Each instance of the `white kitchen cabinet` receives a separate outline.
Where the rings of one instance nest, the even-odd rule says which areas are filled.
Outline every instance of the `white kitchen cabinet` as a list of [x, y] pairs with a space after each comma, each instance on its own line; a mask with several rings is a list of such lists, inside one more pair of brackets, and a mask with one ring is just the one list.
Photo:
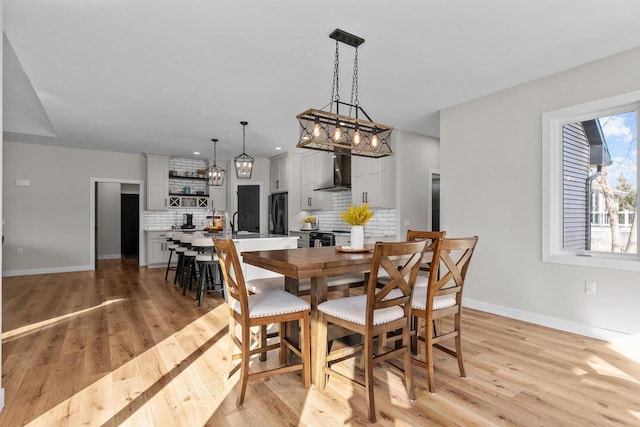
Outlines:
[[169, 254], [167, 238], [170, 235], [171, 231], [146, 231], [146, 247], [147, 265], [151, 267], [155, 266], [158, 267], [167, 265]]
[[355, 205], [360, 205], [367, 202], [371, 208], [395, 208], [395, 163], [393, 155], [381, 158], [369, 158], [352, 156], [352, 203]]
[[210, 208], [215, 209], [215, 211], [227, 211], [227, 194], [226, 179], [224, 185], [220, 186], [209, 186], [209, 192]]
[[160, 155], [146, 154], [147, 161], [146, 180], [146, 209], [160, 211], [168, 209], [169, 188], [168, 181], [168, 161], [169, 157]]
[[282, 155], [276, 157], [270, 158], [270, 192], [273, 193], [288, 192], [288, 180], [289, 160], [287, 155]]
[[312, 191], [316, 188], [325, 187], [332, 183], [333, 179], [332, 172], [333, 174], [332, 163], [333, 159], [331, 153], [318, 152], [303, 156], [301, 160], [301, 210], [327, 210], [332, 208], [332, 199], [331, 194], [323, 191]]

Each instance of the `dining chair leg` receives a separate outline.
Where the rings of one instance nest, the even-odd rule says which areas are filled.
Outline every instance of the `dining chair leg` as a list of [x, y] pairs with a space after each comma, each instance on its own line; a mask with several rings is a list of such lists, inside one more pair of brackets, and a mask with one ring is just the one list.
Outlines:
[[229, 332], [228, 330], [229, 343], [228, 352], [227, 367], [226, 371], [229, 373], [227, 378], [231, 378], [233, 366], [235, 348], [236, 346], [233, 338], [235, 335], [235, 324], [236, 326], [235, 319], [229, 314], [230, 319], [229, 320]]
[[426, 328], [425, 331], [425, 355], [427, 375], [428, 385], [430, 393], [435, 393], [435, 381], [434, 377], [433, 354], [434, 349], [431, 336], [431, 331]]
[[[303, 363], [303, 369], [304, 387], [309, 389], [311, 381], [311, 373], [310, 330], [310, 317], [307, 313], [303, 318], [300, 325], [301, 331], [301, 342], [300, 347], [302, 355]], [[326, 343], [326, 339], [324, 342]]]
[[287, 348], [285, 339], [284, 334], [286, 329], [286, 323], [282, 321], [279, 325], [279, 327], [278, 336], [280, 344], [279, 353], [279, 361], [282, 365], [286, 364], [287, 352]]
[[237, 405], [242, 406], [246, 392], [248, 380], [249, 370], [250, 350], [251, 346], [250, 329], [247, 325], [243, 325], [242, 330], [242, 348], [241, 350], [242, 354], [239, 393], [237, 397]]
[[418, 352], [419, 341], [418, 339], [420, 328], [420, 318], [416, 316], [411, 316], [411, 329], [412, 333], [411, 338], [411, 353], [417, 356]]
[[[267, 332], [267, 325], [261, 325], [259, 329], [259, 333], [260, 347], [264, 348], [266, 346], [267, 342], [268, 333]], [[259, 358], [260, 361], [266, 361], [267, 359], [267, 353], [265, 352], [261, 352]]]
[[371, 424], [376, 422], [375, 408], [374, 389], [373, 369], [374, 367], [373, 360], [373, 351], [374, 345], [372, 335], [365, 338], [364, 348], [363, 350], [365, 357], [365, 379], [366, 399], [368, 407], [368, 417]]
[[455, 338], [456, 354], [459, 369], [461, 377], [466, 377], [463, 363], [462, 352], [461, 338], [460, 329], [460, 314], [456, 314], [455, 319], [455, 329], [457, 330], [457, 334]]
[[404, 347], [403, 362], [403, 366], [405, 373], [405, 378], [408, 394], [411, 401], [416, 401], [415, 387], [413, 382], [412, 367], [412, 361], [411, 350], [410, 346], [411, 342], [410, 329], [410, 325], [411, 324], [407, 323], [406, 327], [403, 331], [403, 337], [402, 342]]
[[[326, 367], [327, 361], [328, 344], [327, 327], [324, 314], [320, 311], [318, 321], [320, 326], [317, 332], [317, 357], [319, 361], [314, 368], [319, 367], [322, 371], [314, 375], [316, 379], [316, 385], [318, 389], [323, 390], [325, 388], [328, 376], [324, 372], [324, 368]], [[302, 333], [306, 332], [303, 328]], [[303, 337], [300, 338], [304, 341]]]

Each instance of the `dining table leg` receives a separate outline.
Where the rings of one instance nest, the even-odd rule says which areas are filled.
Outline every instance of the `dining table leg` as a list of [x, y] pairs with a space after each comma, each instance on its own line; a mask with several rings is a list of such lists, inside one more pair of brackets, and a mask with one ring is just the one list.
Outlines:
[[322, 362], [323, 358], [319, 356], [318, 351], [319, 345], [318, 340], [318, 336], [327, 336], [320, 333], [321, 328], [327, 327], [319, 322], [319, 313], [317, 308], [319, 304], [327, 300], [327, 276], [311, 277], [311, 287], [310, 291], [311, 303], [311, 352], [312, 380], [313, 384], [320, 384], [322, 381], [323, 369]]

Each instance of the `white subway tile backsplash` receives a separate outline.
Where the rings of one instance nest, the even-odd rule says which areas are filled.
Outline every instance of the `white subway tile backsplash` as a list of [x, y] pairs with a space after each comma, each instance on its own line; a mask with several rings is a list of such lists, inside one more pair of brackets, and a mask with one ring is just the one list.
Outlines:
[[153, 231], [169, 230], [176, 226], [180, 226], [186, 222], [185, 213], [193, 214], [193, 224], [198, 228], [200, 228], [207, 224], [206, 216], [210, 213], [210, 211], [203, 209], [198, 210], [186, 208], [173, 208], [167, 211], [144, 211], [144, 230]]
[[[318, 217], [320, 230], [331, 230], [350, 231], [350, 226], [342, 221], [340, 217], [340, 213], [348, 208], [351, 203], [352, 199], [350, 191], [332, 193], [333, 199], [332, 210], [312, 211], [311, 215]], [[369, 236], [384, 236], [395, 235], [396, 231], [396, 209], [374, 209], [375, 214], [371, 220], [364, 226], [365, 234]]]

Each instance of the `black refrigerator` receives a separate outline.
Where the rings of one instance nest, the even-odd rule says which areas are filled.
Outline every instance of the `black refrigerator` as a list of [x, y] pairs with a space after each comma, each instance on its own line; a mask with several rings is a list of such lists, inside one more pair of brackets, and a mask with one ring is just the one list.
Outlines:
[[288, 235], [288, 193], [277, 193], [269, 195], [269, 234]]

